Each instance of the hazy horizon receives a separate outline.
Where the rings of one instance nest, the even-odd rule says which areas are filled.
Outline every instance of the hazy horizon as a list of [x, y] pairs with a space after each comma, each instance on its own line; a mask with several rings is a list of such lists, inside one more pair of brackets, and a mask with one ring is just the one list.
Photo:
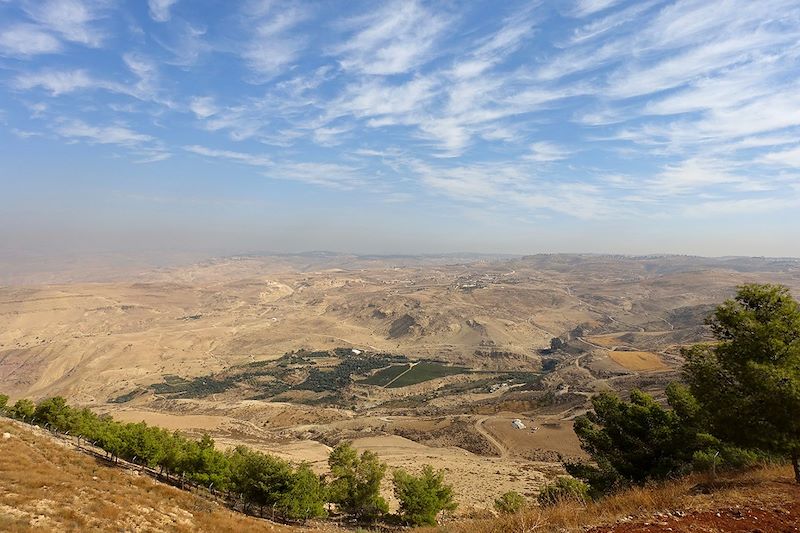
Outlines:
[[50, 0], [43, 2], [0, 2], [0, 260], [37, 262], [109, 254], [155, 257], [232, 255], [261, 249], [282, 252], [321, 250], [366, 254], [494, 253], [508, 254], [579, 253], [800, 257], [800, 55], [800, 5], [796, 1], [578, 0], [563, 2], [294, 2], [190, 3], [183, 0], [132, 2], [97, 0]]

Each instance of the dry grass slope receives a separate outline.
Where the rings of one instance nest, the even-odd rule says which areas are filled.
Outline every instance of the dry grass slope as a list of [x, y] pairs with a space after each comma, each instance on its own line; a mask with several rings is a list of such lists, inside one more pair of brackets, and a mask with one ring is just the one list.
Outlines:
[[649, 533], [657, 531], [692, 532], [743, 531], [779, 532], [800, 531], [800, 487], [794, 483], [790, 467], [773, 466], [744, 473], [721, 477], [713, 482], [705, 476], [695, 475], [667, 483], [628, 490], [602, 500], [584, 505], [572, 502], [565, 502], [549, 508], [535, 507], [516, 515], [456, 522], [445, 527], [420, 530], [420, 533], [446, 532], [451, 533], [514, 533], [584, 531], [595, 533]]
[[104, 531], [193, 532], [198, 531], [221, 532], [276, 532], [297, 530], [235, 513], [216, 503], [125, 470], [108, 467], [94, 459], [57, 444], [40, 431], [3, 419], [0, 423], [0, 433], [9, 432], [12, 438], [0, 440], [0, 531], [18, 532], [37, 531]]

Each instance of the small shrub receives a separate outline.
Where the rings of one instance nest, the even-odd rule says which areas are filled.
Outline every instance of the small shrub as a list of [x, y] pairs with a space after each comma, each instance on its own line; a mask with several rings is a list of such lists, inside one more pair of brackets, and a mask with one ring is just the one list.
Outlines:
[[526, 502], [524, 496], [515, 491], [508, 491], [495, 500], [494, 505], [495, 510], [503, 514], [513, 514], [517, 513], [523, 509]]
[[563, 476], [558, 478], [552, 483], [544, 486], [538, 497], [538, 501], [540, 505], [545, 506], [553, 505], [565, 501], [575, 501], [585, 503], [589, 498], [589, 486], [585, 483], [575, 478]]

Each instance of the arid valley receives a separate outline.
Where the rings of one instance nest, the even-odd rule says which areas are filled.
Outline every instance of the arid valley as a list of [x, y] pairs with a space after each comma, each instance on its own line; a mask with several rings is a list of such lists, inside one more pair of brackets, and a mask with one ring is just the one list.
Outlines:
[[368, 257], [318, 253], [308, 254], [228, 257], [185, 266], [147, 270], [110, 280], [0, 286], [0, 390], [14, 398], [62, 395], [72, 403], [131, 422], [143, 421], [196, 436], [208, 432], [222, 448], [242, 444], [326, 471], [330, 448], [347, 439], [360, 450], [373, 450], [391, 467], [403, 466], [412, 471], [427, 463], [445, 470], [464, 514], [491, 506], [493, 498], [511, 489], [533, 498], [543, 484], [562, 472], [561, 460], [582, 456], [571, 420], [587, 411], [589, 397], [598, 391], [640, 388], [661, 397], [666, 384], [678, 377], [681, 346], [710, 339], [703, 319], [745, 281], [779, 283], [800, 294], [800, 262], [795, 260], [669, 256], [638, 257], [593, 255]]

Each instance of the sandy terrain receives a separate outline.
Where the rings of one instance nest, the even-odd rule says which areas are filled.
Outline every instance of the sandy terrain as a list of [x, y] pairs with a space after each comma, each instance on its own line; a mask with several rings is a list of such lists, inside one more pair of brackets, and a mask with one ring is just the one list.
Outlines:
[[378, 454], [392, 468], [403, 468], [417, 474], [426, 463], [438, 469], [445, 469], [448, 482], [452, 483], [456, 497], [462, 507], [461, 512], [466, 512], [470, 507], [485, 508], [495, 498], [507, 491], [514, 490], [525, 495], [534, 496], [543, 483], [550, 479], [555, 466], [547, 463], [517, 462], [499, 458], [477, 456], [459, 448], [430, 448], [397, 436], [382, 436], [357, 439], [353, 443], [358, 450], [370, 450]]

